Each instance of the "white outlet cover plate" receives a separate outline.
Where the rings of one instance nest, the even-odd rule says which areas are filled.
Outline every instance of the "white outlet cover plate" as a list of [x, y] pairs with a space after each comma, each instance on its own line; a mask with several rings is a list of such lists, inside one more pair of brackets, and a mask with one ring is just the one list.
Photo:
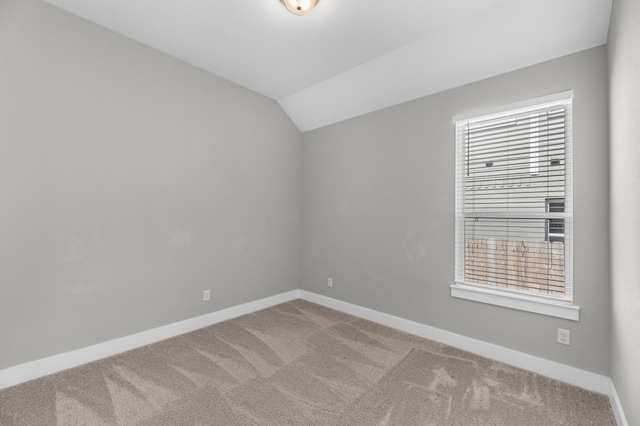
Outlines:
[[558, 343], [566, 345], [570, 345], [570, 331], [568, 330], [559, 328], [558, 330], [558, 334], [557, 339]]

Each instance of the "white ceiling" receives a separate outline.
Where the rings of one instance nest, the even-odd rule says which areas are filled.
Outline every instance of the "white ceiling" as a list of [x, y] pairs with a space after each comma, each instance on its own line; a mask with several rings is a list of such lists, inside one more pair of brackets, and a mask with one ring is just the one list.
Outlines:
[[302, 132], [430, 94], [606, 43], [612, 0], [319, 0], [317, 7], [305, 16], [299, 17], [289, 13], [278, 0], [43, 0], [49, 3], [278, 101]]

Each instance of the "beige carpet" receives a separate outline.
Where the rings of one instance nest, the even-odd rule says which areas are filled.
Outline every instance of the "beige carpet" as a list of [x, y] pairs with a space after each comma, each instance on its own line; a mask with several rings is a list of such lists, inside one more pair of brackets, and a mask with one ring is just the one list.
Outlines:
[[296, 300], [133, 351], [0, 391], [0, 425], [25, 425], [510, 425], [616, 425], [607, 397], [540, 376], [301, 300]]

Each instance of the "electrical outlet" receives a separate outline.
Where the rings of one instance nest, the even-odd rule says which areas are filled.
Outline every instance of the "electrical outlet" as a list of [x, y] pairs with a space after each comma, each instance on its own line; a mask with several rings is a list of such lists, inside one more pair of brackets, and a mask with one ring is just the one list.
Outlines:
[[203, 301], [209, 301], [210, 299], [210, 290], [204, 290], [203, 295]]
[[559, 344], [570, 345], [570, 331], [565, 329], [558, 328], [557, 341]]
[[328, 278], [328, 279], [327, 283], [328, 287], [333, 287], [333, 280], [332, 278]]

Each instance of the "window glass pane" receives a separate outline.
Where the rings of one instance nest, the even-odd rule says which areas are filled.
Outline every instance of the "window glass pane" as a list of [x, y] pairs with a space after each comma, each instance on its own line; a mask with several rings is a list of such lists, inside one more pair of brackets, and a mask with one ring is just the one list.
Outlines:
[[465, 281], [559, 296], [564, 295], [565, 263], [565, 248], [563, 242], [546, 240], [546, 219], [505, 219], [483, 218], [466, 218], [465, 223]]
[[465, 212], [547, 212], [545, 202], [550, 197], [564, 197], [565, 193], [565, 109], [552, 108], [513, 117], [497, 119], [468, 124], [464, 134], [465, 144]]

